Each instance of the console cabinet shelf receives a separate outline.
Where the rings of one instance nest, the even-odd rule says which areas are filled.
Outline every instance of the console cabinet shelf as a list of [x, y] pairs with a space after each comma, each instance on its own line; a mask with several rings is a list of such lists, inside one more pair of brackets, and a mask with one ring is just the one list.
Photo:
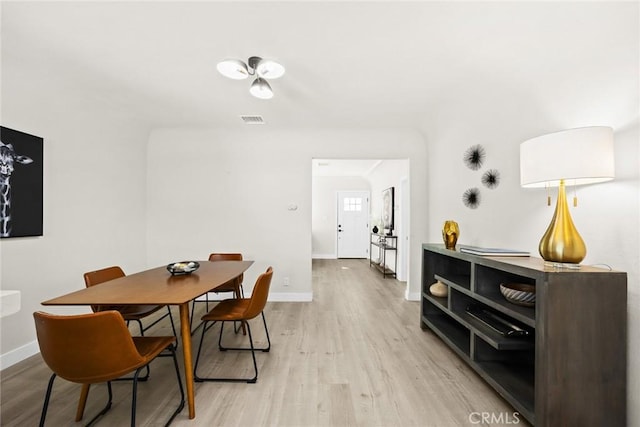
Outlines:
[[[626, 425], [627, 307], [627, 273], [583, 266], [578, 271], [546, 267], [543, 260], [531, 257], [483, 257], [446, 249], [440, 244], [424, 244], [422, 261], [421, 328], [431, 330], [486, 381], [529, 422], [538, 426], [581, 426]], [[529, 332], [525, 337], [507, 337], [466, 312], [470, 306], [491, 311]], [[499, 291], [500, 283], [524, 283], [536, 286], [536, 307], [519, 306], [506, 300]], [[448, 286], [447, 297], [435, 297], [428, 289], [438, 280]]]

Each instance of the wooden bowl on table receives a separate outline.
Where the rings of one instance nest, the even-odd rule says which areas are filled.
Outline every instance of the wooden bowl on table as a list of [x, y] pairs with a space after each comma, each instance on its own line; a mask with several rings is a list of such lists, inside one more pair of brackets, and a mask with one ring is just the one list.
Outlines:
[[519, 283], [500, 283], [500, 291], [507, 301], [511, 302], [511, 303], [523, 306], [531, 307], [535, 306], [535, 299], [536, 289], [534, 285]]

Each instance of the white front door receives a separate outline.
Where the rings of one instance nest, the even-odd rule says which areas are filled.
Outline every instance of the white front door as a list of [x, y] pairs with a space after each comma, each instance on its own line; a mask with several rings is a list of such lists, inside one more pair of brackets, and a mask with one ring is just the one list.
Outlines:
[[337, 258], [367, 258], [369, 247], [369, 192], [361, 191], [339, 191], [337, 197], [338, 197], [337, 234]]

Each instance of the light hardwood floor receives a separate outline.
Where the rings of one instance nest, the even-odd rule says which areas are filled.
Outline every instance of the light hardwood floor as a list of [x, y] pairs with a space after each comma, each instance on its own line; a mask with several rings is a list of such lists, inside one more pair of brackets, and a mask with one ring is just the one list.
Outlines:
[[[404, 300], [404, 284], [392, 279], [384, 279], [363, 260], [313, 260], [314, 301], [307, 303], [268, 303], [265, 311], [272, 342], [271, 353], [257, 353], [259, 376], [257, 384], [196, 383], [196, 418], [190, 421], [185, 408], [172, 425], [181, 426], [439, 426], [505, 425], [480, 422], [484, 413], [515, 423], [514, 410], [432, 333], [419, 328], [419, 303]], [[1, 426], [37, 426], [50, 371], [37, 355], [1, 372]], [[162, 425], [176, 404], [177, 386], [170, 359], [162, 358], [151, 364], [151, 379], [139, 385], [137, 420], [140, 427]], [[201, 374], [243, 375], [251, 372], [251, 355], [246, 352], [218, 352], [217, 347], [218, 324], [206, 334]], [[80, 386], [57, 379], [47, 418], [47, 426], [75, 426], [74, 417]], [[113, 408], [95, 425], [102, 426], [123, 426], [129, 424], [131, 389], [130, 382], [115, 382]], [[106, 398], [106, 386], [98, 385], [92, 388], [85, 414], [86, 422], [101, 408]], [[265, 343], [262, 324], [258, 317], [251, 324], [257, 346]], [[170, 334], [168, 324], [148, 332], [154, 334]], [[194, 359], [200, 339], [199, 329], [194, 336]], [[243, 339], [242, 335], [234, 336], [229, 330], [228, 343]], [[204, 310], [204, 304], [198, 304], [198, 314]], [[529, 425], [519, 416], [519, 425]]]

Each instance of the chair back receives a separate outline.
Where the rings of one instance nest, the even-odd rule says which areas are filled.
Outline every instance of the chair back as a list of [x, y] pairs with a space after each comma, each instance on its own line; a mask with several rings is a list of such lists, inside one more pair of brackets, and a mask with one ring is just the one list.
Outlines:
[[[124, 272], [119, 266], [112, 266], [105, 268], [85, 273], [84, 274], [84, 278], [85, 284], [87, 288], [115, 279], [126, 276]], [[91, 307], [94, 312], [98, 312], [117, 308], [116, 307], [110, 306], [102, 306], [92, 305]]]
[[79, 383], [95, 383], [108, 381], [128, 373], [137, 368], [137, 365], [145, 361], [138, 351], [121, 314], [116, 311], [104, 311], [97, 313], [65, 316], [53, 315], [42, 312], [35, 312], [34, 317], [38, 341], [42, 357], [51, 370], [59, 376], [69, 381]]
[[263, 310], [266, 304], [273, 273], [272, 267], [268, 267], [268, 269], [257, 278], [256, 283], [253, 289], [249, 304], [245, 312], [244, 317], [247, 319], [251, 319], [259, 315]]
[[211, 253], [208, 260], [211, 261], [220, 261], [227, 260], [242, 261], [243, 257], [241, 253]]
[[[208, 260], [211, 261], [223, 261], [227, 260], [236, 261], [242, 261], [243, 257], [241, 253], [210, 253]], [[239, 283], [243, 283], [243, 273], [238, 278]], [[228, 285], [231, 286], [233, 285]]]
[[89, 287], [100, 284], [104, 282], [125, 276], [124, 271], [118, 266], [113, 266], [85, 273], [84, 275], [84, 279], [86, 287]]

